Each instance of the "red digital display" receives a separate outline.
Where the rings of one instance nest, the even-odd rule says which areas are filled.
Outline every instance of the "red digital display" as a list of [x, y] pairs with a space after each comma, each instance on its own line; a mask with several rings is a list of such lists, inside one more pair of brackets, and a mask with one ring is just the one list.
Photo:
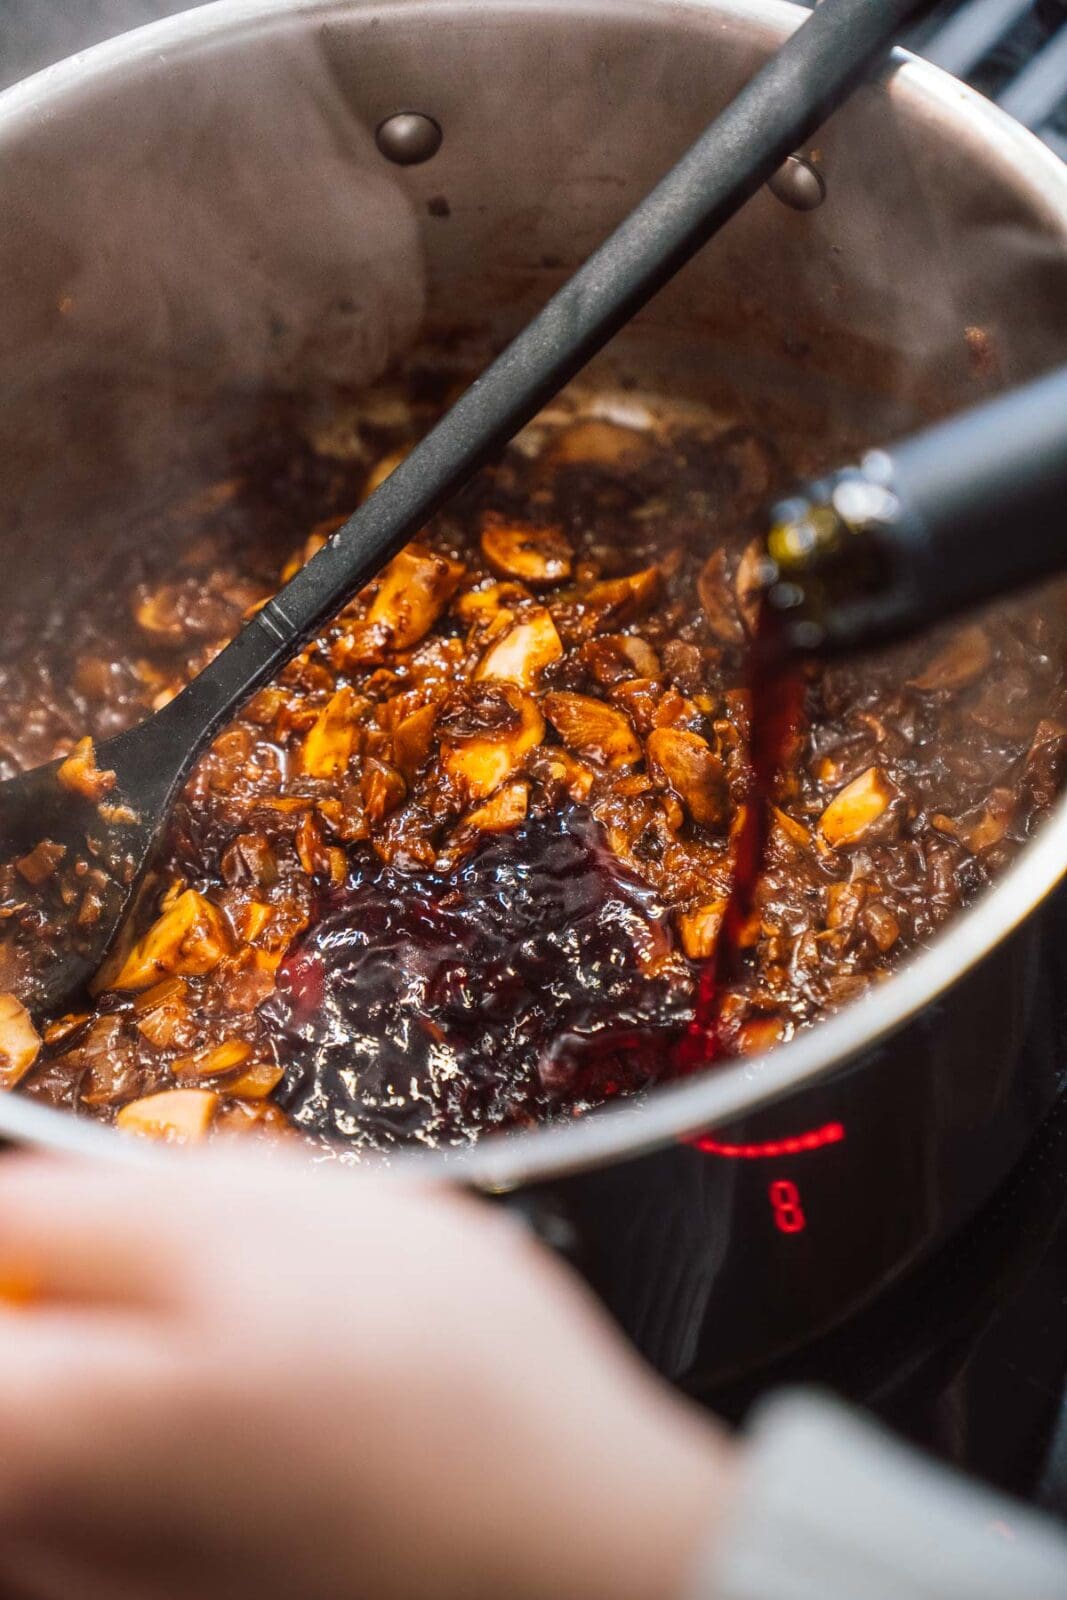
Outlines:
[[772, 1158], [809, 1152], [840, 1142], [845, 1138], [845, 1128], [841, 1122], [831, 1122], [819, 1128], [779, 1140], [743, 1144], [723, 1142], [711, 1137], [700, 1136], [690, 1141], [695, 1148], [703, 1152], [729, 1158], [750, 1159]]
[[776, 1227], [785, 1234], [794, 1234], [803, 1231], [806, 1226], [806, 1218], [801, 1203], [797, 1186], [792, 1180], [777, 1180], [770, 1183], [768, 1191]]

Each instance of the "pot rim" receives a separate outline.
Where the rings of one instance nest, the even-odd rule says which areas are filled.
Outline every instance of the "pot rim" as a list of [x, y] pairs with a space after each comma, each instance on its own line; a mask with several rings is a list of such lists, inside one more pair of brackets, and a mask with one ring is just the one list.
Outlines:
[[[467, 1151], [406, 1151], [388, 1160], [389, 1170], [414, 1178], [451, 1177], [492, 1193], [638, 1156], [774, 1103], [848, 1065], [863, 1051], [887, 1039], [993, 951], [1050, 894], [1067, 869], [1067, 800], [1063, 795], [1004, 876], [886, 981], [796, 1038], [760, 1056], [726, 1064], [691, 1080], [662, 1085], [639, 1099], [617, 1102], [573, 1121], [491, 1136]], [[21, 125], [50, 117], [63, 102], [146, 59], [165, 60], [169, 52], [203, 45], [267, 23], [359, 10], [411, 14], [481, 9], [483, 0], [216, 0], [211, 4], [148, 24], [56, 63], [0, 93], [0, 140]], [[895, 50], [884, 86], [905, 108], [928, 111], [987, 145], [996, 145], [1034, 197], [1062, 221], [1067, 246], [1067, 165], [991, 102], [944, 72], [902, 50]], [[125, 1138], [108, 1127], [14, 1094], [0, 1096], [0, 1138], [65, 1153], [142, 1165], [160, 1159], [160, 1147]], [[786, 0], [614, 0], [614, 12], [719, 15], [724, 24], [756, 25], [776, 43], [802, 22], [808, 12]], [[564, 15], [602, 11], [602, 0], [500, 0], [507, 8], [550, 10]]]

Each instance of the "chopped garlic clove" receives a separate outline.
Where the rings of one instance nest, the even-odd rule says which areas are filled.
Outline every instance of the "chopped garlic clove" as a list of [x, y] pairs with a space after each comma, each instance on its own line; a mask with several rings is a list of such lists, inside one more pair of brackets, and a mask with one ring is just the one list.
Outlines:
[[527, 754], [541, 743], [544, 736], [544, 719], [535, 701], [513, 684], [489, 682], [468, 686], [452, 697], [441, 718], [442, 768], [460, 786], [471, 802], [485, 798], [517, 771]]
[[535, 688], [545, 668], [563, 657], [563, 647], [554, 623], [547, 610], [539, 608], [523, 614], [485, 654], [475, 673], [477, 679], [511, 680], [527, 690]]
[[686, 956], [692, 960], [706, 960], [715, 954], [727, 907], [727, 900], [716, 899], [704, 904], [693, 907], [679, 914], [677, 920], [679, 937]]
[[17, 1085], [33, 1065], [39, 1053], [42, 1041], [27, 1010], [13, 994], [3, 993], [0, 997], [0, 1089], [11, 1090]]
[[185, 890], [134, 946], [114, 979], [102, 974], [99, 986], [121, 990], [147, 989], [165, 975], [201, 976], [212, 970], [232, 948], [232, 939], [222, 914], [217, 907], [195, 890]]
[[835, 848], [858, 843], [880, 819], [897, 796], [897, 792], [879, 768], [873, 765], [841, 790], [827, 806], [819, 819], [818, 828], [824, 839]]
[[334, 694], [318, 716], [308, 733], [300, 754], [300, 768], [305, 775], [316, 778], [328, 778], [342, 775], [347, 769], [355, 747], [357, 731], [357, 720], [362, 704], [352, 687], [343, 687]]
[[558, 528], [527, 526], [487, 519], [481, 532], [481, 549], [487, 564], [501, 578], [518, 580], [534, 587], [550, 586], [562, 582], [570, 576], [573, 569], [573, 550]]
[[219, 1104], [219, 1096], [212, 1091], [200, 1089], [171, 1089], [133, 1101], [121, 1108], [116, 1117], [116, 1125], [121, 1131], [170, 1143], [181, 1144], [199, 1141], [207, 1134]]

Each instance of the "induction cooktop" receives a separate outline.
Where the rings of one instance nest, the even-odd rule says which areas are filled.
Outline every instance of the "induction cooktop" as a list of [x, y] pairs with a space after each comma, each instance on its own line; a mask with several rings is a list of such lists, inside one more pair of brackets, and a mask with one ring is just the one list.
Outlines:
[[871, 1409], [901, 1433], [951, 1463], [1067, 1518], [1067, 1092], [1063, 1093], [1013, 1173], [978, 1216], [938, 1254], [828, 1336], [750, 1375], [733, 1387], [697, 1393], [718, 1412], [738, 1420], [761, 1393], [788, 1383], [817, 1384]]

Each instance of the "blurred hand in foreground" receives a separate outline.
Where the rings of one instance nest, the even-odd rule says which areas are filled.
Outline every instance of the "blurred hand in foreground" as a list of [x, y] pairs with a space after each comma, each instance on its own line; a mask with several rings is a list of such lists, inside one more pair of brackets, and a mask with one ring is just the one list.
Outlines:
[[672, 1600], [730, 1498], [734, 1462], [726, 1438], [647, 1374], [573, 1278], [503, 1213], [450, 1192], [282, 1159], [176, 1156], [149, 1169], [86, 1166], [11, 1155], [0, 1168], [0, 1461], [0, 1592], [14, 1600], [272, 1600], [417, 1597], [421, 1600]]

